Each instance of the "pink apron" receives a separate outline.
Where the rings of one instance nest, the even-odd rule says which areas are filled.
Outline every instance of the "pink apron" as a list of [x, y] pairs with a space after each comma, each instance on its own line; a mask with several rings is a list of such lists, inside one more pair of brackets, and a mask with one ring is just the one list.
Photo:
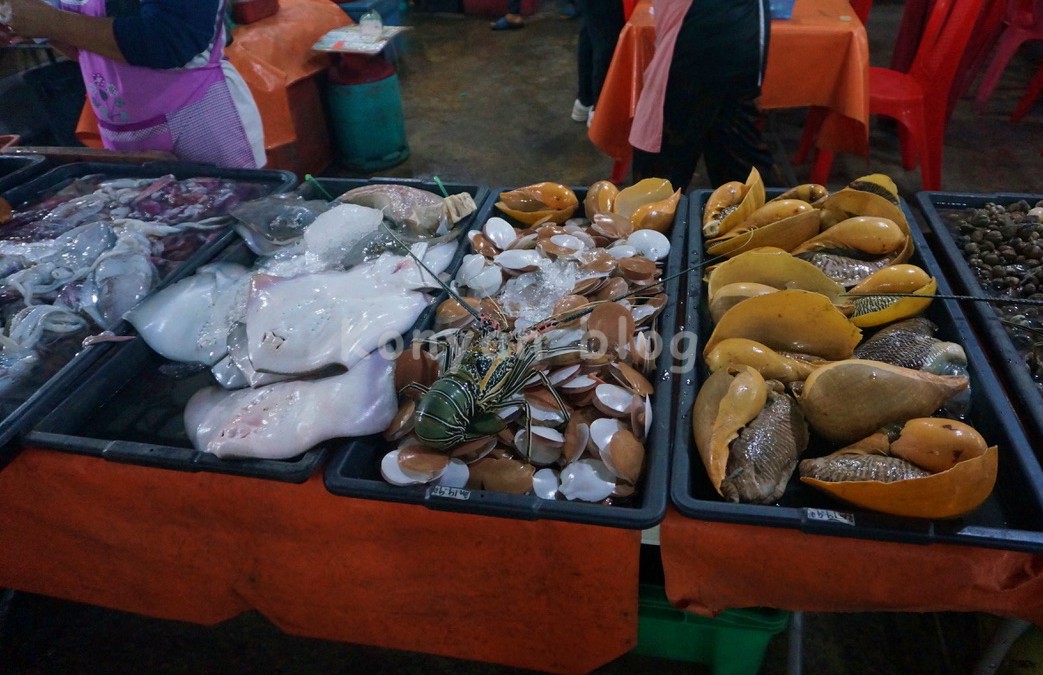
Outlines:
[[[79, 51], [79, 62], [87, 94], [95, 113], [104, 147], [119, 151], [158, 150], [172, 152], [181, 160], [205, 162], [228, 168], [254, 168], [256, 164], [243, 124], [225, 79], [221, 64], [225, 37], [223, 2], [216, 18], [215, 36], [207, 62], [197, 67], [165, 69], [155, 69], [119, 63], [84, 50]], [[106, 17], [106, 0], [61, 0], [62, 9], [92, 16]]]

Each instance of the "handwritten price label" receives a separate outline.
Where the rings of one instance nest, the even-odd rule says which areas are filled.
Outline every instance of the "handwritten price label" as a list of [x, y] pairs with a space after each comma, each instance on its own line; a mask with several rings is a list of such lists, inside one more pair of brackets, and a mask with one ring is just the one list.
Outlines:
[[853, 514], [839, 511], [823, 509], [807, 509], [806, 513], [809, 520], [838, 523], [851, 526], [855, 526], [855, 519]]
[[471, 495], [471, 491], [466, 489], [438, 486], [432, 486], [429, 491], [428, 496], [452, 499], [463, 500], [469, 500]]

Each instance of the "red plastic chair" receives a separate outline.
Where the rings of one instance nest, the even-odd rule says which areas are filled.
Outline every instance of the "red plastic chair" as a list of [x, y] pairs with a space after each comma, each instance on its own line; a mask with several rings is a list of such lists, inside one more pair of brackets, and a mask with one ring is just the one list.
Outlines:
[[[806, 160], [814, 146], [815, 135], [829, 113], [827, 108], [815, 106], [809, 109], [804, 132], [798, 150], [791, 159], [792, 164], [801, 164]], [[852, 9], [863, 25], [867, 25], [868, 17], [872, 4], [872, 0], [850, 0]]]
[[1043, 91], [1043, 62], [1040, 67], [1019, 103], [1012, 114], [1011, 119], [1012, 122], [1019, 122], [1029, 111], [1036, 100]]
[[984, 112], [987, 102], [1010, 60], [1024, 42], [1035, 40], [1043, 40], [1043, 0], [1008, 0], [1003, 29], [997, 41], [995, 53], [983, 76], [975, 97], [975, 108], [978, 113]]
[[[908, 74], [886, 68], [870, 67], [870, 114], [882, 115], [895, 119], [898, 123], [903, 167], [909, 170], [915, 168], [919, 159], [922, 186], [926, 190], [941, 190], [942, 140], [948, 119], [948, 98], [954, 78], [984, 0], [937, 0], [932, 10], [919, 45], [916, 57]], [[826, 184], [834, 157], [832, 152], [820, 150], [811, 172], [811, 182]]]

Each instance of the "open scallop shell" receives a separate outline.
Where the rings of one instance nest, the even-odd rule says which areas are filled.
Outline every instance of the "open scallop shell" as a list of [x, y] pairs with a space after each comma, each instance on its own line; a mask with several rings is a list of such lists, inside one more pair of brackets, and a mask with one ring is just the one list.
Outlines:
[[578, 198], [570, 188], [559, 183], [543, 182], [500, 193], [500, 200], [495, 204], [502, 212], [520, 222], [531, 226], [542, 222], [563, 223], [570, 218], [579, 206]]

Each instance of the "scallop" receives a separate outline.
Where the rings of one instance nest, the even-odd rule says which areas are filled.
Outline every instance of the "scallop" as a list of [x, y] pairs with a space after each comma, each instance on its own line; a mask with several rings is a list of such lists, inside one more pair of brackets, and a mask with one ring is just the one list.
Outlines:
[[501, 251], [491, 240], [482, 233], [477, 231], [470, 231], [467, 235], [473, 251], [487, 258], [491, 258]]
[[558, 492], [560, 484], [558, 473], [552, 469], [548, 468], [544, 468], [535, 472], [533, 476], [533, 491], [536, 496], [542, 499], [549, 500], [554, 500]]
[[546, 427], [533, 426], [529, 432], [523, 429], [516, 432], [514, 440], [516, 449], [531, 463], [542, 466], [552, 464], [560, 458], [565, 439], [564, 435], [556, 430]]
[[486, 261], [485, 257], [479, 254], [469, 254], [464, 256], [456, 276], [457, 281], [465, 286], [486, 267]]
[[552, 385], [559, 386], [570, 380], [579, 373], [581, 367], [578, 363], [572, 365], [563, 367], [552, 372], [548, 375], [548, 379]]
[[634, 248], [638, 254], [654, 261], [658, 261], [666, 258], [670, 251], [670, 241], [663, 233], [652, 229], [643, 229], [633, 232], [626, 240], [626, 244]]
[[550, 237], [550, 241], [557, 246], [574, 251], [578, 251], [584, 249], [586, 246], [584, 242], [578, 237], [570, 234], [560, 234]]
[[440, 477], [445, 470], [449, 463], [449, 458], [444, 455], [435, 453], [415, 444], [401, 447], [386, 454], [381, 462], [381, 473], [385, 480], [394, 485], [401, 486], [427, 483]]
[[624, 428], [623, 423], [617, 419], [609, 418], [598, 418], [591, 422], [590, 427], [590, 441], [599, 454], [607, 448], [613, 437], [617, 432]]
[[511, 224], [506, 220], [499, 217], [492, 217], [487, 221], [483, 227], [483, 233], [495, 246], [501, 250], [507, 250], [515, 241], [518, 237], [517, 232]]
[[462, 488], [466, 486], [469, 478], [469, 470], [467, 465], [459, 459], [455, 458], [451, 458], [446, 468], [438, 479], [434, 481], [436, 485], [453, 488]]
[[595, 387], [594, 405], [603, 413], [616, 417], [628, 416], [634, 399], [634, 394], [629, 390], [619, 386], [610, 384], [602, 384]]
[[645, 454], [645, 448], [635, 435], [625, 428], [614, 434], [606, 449], [600, 454], [606, 466], [614, 475], [630, 484], [635, 484], [639, 479], [644, 462]]
[[500, 288], [503, 282], [503, 273], [497, 266], [488, 266], [466, 284], [480, 297], [484, 298], [493, 296]]
[[537, 251], [525, 249], [521, 250], [517, 249], [511, 249], [503, 252], [494, 257], [494, 261], [505, 268], [515, 271], [533, 271], [538, 268], [542, 257]]
[[630, 257], [637, 255], [638, 252], [636, 247], [627, 243], [625, 243], [609, 247], [606, 251], [616, 259], [620, 259]]
[[590, 502], [599, 502], [610, 496], [616, 488], [616, 478], [601, 460], [585, 459], [571, 464], [562, 471], [560, 476], [561, 484], [559, 490], [566, 499]]

